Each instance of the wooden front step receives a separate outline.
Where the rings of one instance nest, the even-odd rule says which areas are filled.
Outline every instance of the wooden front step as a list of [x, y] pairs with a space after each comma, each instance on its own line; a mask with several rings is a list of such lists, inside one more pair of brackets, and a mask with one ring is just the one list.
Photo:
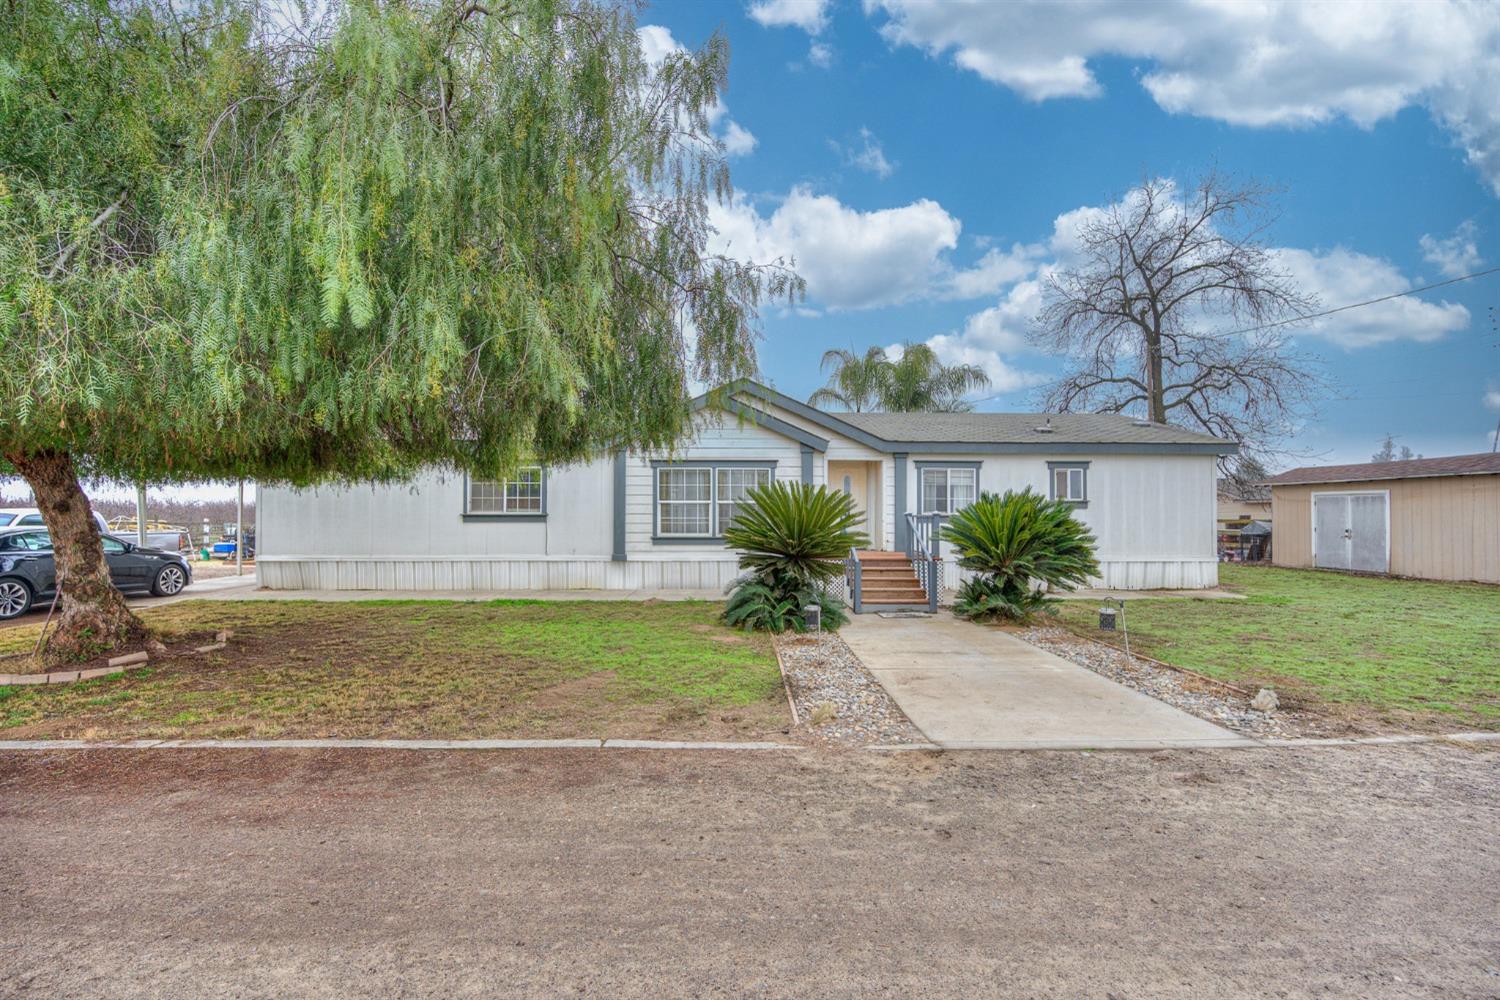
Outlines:
[[917, 576], [911, 560], [903, 553], [867, 550], [856, 553], [860, 566], [860, 604], [875, 607], [926, 607], [929, 599]]

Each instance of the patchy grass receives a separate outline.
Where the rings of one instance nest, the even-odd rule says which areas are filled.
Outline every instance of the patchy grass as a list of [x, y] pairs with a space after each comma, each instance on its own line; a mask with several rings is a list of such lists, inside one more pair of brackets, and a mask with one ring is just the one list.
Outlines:
[[[1500, 587], [1365, 577], [1326, 572], [1226, 565], [1220, 567], [1223, 586], [1247, 595], [1245, 600], [1136, 600], [1126, 602], [1132, 647], [1147, 655], [1246, 686], [1267, 685], [1311, 708], [1378, 716], [1385, 721], [1500, 729]], [[1095, 602], [1065, 602], [1059, 612], [1063, 621], [1100, 639]]]
[[[144, 611], [145, 620], [168, 638], [224, 628], [235, 630], [227, 649], [204, 655], [174, 654], [127, 674], [57, 687], [0, 687], [0, 738], [539, 737], [747, 738], [788, 726], [774, 654], [766, 637], [727, 629], [716, 622], [720, 605], [706, 602], [498, 602], [376, 601], [366, 602], [190, 601]], [[0, 631], [0, 654], [27, 650], [35, 640], [39, 622]]]

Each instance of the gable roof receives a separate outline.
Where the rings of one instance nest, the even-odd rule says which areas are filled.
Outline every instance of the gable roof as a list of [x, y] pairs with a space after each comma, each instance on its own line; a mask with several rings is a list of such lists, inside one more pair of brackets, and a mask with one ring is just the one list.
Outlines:
[[1469, 475], [1500, 474], [1500, 455], [1492, 452], [1466, 455], [1394, 461], [1388, 462], [1297, 468], [1267, 479], [1268, 486], [1284, 485], [1353, 482]]
[[[824, 429], [886, 453], [1046, 453], [1050, 454], [1153, 453], [1228, 455], [1239, 451], [1236, 443], [1199, 432], [1163, 424], [1156, 424], [1117, 414], [939, 413], [827, 413], [752, 380], [742, 379], [697, 397], [694, 408], [715, 405], [746, 417], [734, 397], [754, 397]], [[767, 413], [754, 419], [776, 420]]]

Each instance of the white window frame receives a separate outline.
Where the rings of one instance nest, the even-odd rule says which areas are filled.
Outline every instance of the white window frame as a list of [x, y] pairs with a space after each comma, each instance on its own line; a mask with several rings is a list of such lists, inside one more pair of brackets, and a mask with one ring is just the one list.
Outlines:
[[[917, 506], [919, 514], [925, 515], [932, 514], [950, 516], [977, 500], [980, 494], [980, 463], [974, 462], [969, 463], [917, 462]], [[947, 498], [948, 509], [929, 508], [927, 504], [926, 485], [928, 475], [934, 473], [943, 474], [943, 490]], [[953, 501], [953, 472], [965, 473], [972, 476], [973, 497], [965, 504], [955, 505]]]
[[[464, 517], [475, 519], [538, 519], [547, 516], [547, 475], [544, 466], [535, 464], [518, 467], [517, 474], [536, 472], [536, 483], [524, 482], [518, 478], [507, 478], [499, 480], [476, 480], [465, 477], [464, 496]], [[535, 505], [520, 505], [521, 500], [534, 498], [521, 496], [519, 487], [529, 489], [534, 486], [536, 490]], [[484, 509], [475, 509], [476, 486], [494, 495], [485, 497]], [[491, 507], [492, 502], [498, 505]]]
[[[1085, 461], [1076, 462], [1048, 462], [1049, 497], [1053, 500], [1060, 500], [1076, 507], [1087, 507], [1089, 502], [1088, 483], [1089, 462]], [[1058, 481], [1061, 473], [1065, 487], [1061, 495], [1058, 490]], [[1077, 492], [1073, 491], [1076, 479]]]
[[[724, 508], [734, 506], [737, 501], [721, 499], [720, 494], [721, 477], [728, 473], [753, 473], [758, 481], [752, 486], [765, 485], [775, 481], [775, 462], [721, 461], [704, 461], [656, 462], [652, 464], [653, 540], [660, 542], [694, 542], [722, 540], [724, 530], [729, 524], [723, 517]], [[695, 470], [707, 473], [707, 500], [664, 500], [662, 496], [662, 472]], [[683, 506], [708, 506], [707, 533], [691, 532], [669, 532], [663, 530], [663, 510], [667, 504]]]

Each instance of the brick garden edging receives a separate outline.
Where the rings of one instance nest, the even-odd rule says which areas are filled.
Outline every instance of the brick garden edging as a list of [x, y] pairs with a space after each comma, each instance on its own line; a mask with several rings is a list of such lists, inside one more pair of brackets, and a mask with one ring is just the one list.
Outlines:
[[139, 664], [123, 664], [92, 669], [30, 674], [0, 674], [0, 686], [13, 685], [40, 685], [68, 683], [121, 673]]

